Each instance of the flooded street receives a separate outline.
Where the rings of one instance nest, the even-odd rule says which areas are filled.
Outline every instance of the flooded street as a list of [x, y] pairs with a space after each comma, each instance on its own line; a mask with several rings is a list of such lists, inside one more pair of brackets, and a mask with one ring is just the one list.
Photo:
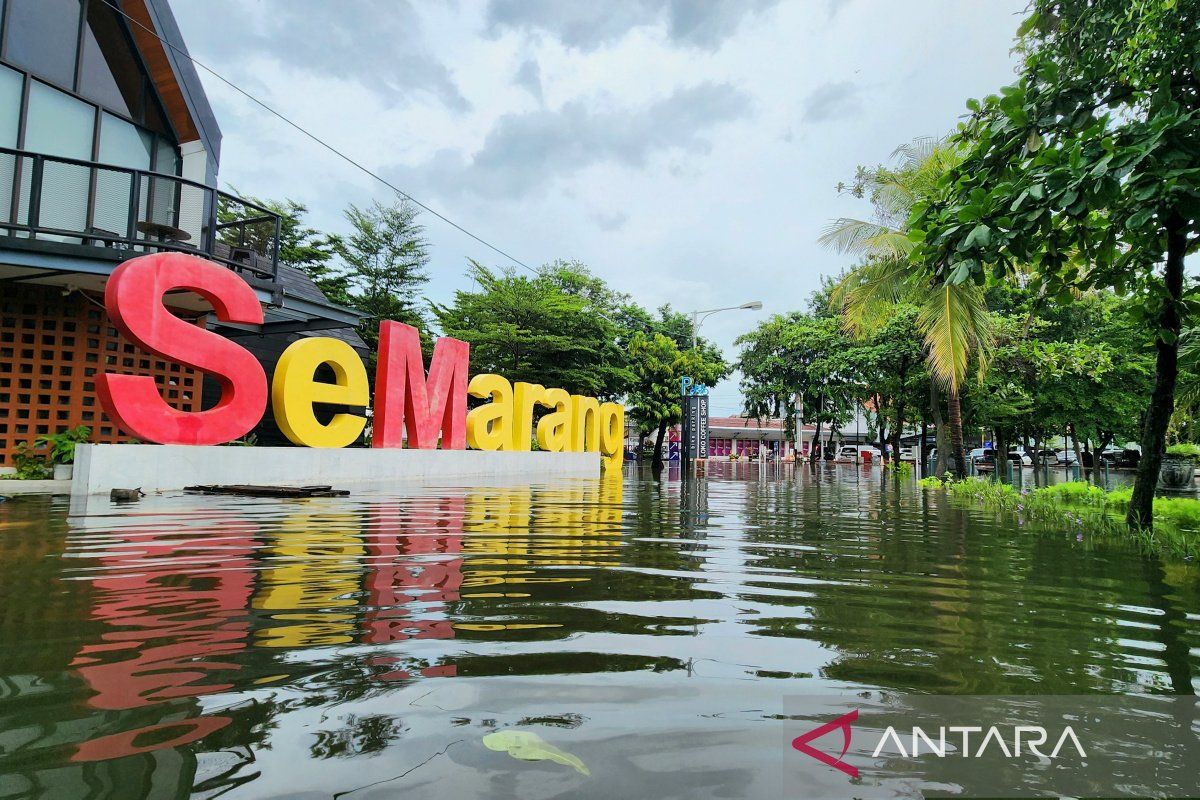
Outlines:
[[1087, 531], [1035, 534], [992, 512], [961, 508], [908, 482], [897, 488], [871, 470], [716, 464], [704, 480], [658, 480], [629, 468], [622, 479], [467, 487], [413, 486], [340, 498], [278, 500], [172, 495], [118, 508], [103, 501], [71, 509], [65, 499], [27, 498], [0, 504], [0, 798], [472, 797], [777, 797], [784, 794], [785, 742], [798, 733], [784, 712], [784, 697], [893, 691], [938, 694], [1190, 694], [1200, 687], [1200, 565], [1149, 558], [1130, 545], [1092, 541]]

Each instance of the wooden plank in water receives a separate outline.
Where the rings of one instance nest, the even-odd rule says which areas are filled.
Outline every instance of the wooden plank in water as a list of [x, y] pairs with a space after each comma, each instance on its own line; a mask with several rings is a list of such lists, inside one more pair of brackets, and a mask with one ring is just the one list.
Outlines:
[[219, 495], [231, 495], [255, 497], [294, 498], [325, 497], [341, 497], [350, 495], [348, 490], [336, 490], [327, 485], [295, 487], [252, 485], [198, 485], [185, 487], [185, 491]]

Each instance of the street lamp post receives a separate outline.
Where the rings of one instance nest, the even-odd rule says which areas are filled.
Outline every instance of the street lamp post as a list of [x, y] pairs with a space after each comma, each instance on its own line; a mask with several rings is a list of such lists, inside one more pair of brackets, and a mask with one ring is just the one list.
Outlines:
[[692, 312], [692, 349], [697, 348], [698, 337], [697, 333], [699, 325], [710, 315], [724, 311], [735, 310], [761, 310], [764, 304], [760, 301], [751, 301], [738, 306], [734, 306], [707, 310], [697, 310]]

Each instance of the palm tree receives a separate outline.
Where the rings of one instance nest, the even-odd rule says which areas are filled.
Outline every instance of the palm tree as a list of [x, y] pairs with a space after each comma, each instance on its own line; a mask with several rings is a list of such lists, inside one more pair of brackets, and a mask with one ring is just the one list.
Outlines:
[[940, 177], [959, 160], [958, 152], [941, 140], [919, 139], [897, 148], [892, 157], [899, 160], [895, 168], [860, 169], [850, 190], [857, 197], [868, 197], [875, 211], [872, 220], [841, 218], [831, 222], [820, 237], [820, 243], [842, 252], [862, 255], [865, 260], [841, 280], [831, 298], [849, 332], [858, 336], [883, 324], [896, 302], [910, 302], [918, 307], [917, 327], [923, 336], [927, 363], [931, 376], [931, 406], [939, 432], [939, 475], [944, 469], [944, 444], [937, 391], [938, 382], [946, 388], [951, 446], [956, 474], [963, 478], [965, 469], [960, 393], [973, 352], [982, 378], [992, 346], [992, 329], [982, 291], [973, 284], [940, 277], [933, 269], [909, 259], [914, 243], [908, 236], [907, 222], [915, 202], [933, 195]]

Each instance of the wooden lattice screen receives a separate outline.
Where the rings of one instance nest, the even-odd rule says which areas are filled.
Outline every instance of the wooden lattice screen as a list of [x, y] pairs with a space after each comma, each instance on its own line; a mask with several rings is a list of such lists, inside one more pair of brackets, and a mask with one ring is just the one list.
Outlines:
[[20, 442], [32, 442], [39, 436], [87, 424], [92, 430], [92, 442], [111, 443], [129, 441], [102, 412], [95, 391], [95, 375], [101, 371], [154, 376], [167, 403], [181, 410], [198, 411], [201, 407], [201, 376], [193, 371], [146, 355], [122, 337], [112, 325], [99, 299], [76, 291], [65, 294], [60, 288], [9, 284], [0, 288], [0, 465], [9, 466]]

